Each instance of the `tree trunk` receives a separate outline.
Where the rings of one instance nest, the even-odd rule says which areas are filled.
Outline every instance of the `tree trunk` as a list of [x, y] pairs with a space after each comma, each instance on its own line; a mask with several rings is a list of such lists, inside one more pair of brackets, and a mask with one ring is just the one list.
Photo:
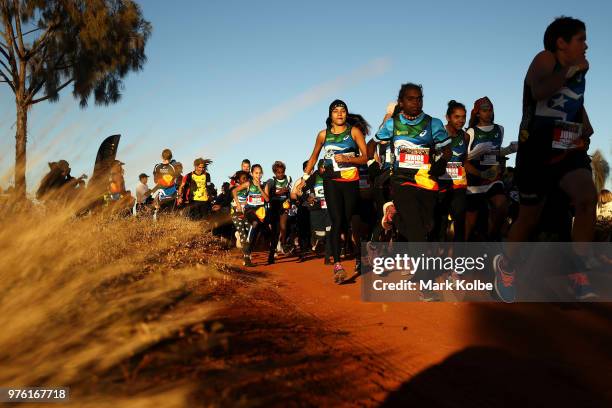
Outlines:
[[16, 113], [17, 117], [16, 124], [16, 129], [15, 172], [14, 180], [15, 182], [15, 193], [18, 198], [25, 198], [26, 192], [26, 154], [27, 132], [27, 106], [23, 106], [17, 102], [16, 107]]

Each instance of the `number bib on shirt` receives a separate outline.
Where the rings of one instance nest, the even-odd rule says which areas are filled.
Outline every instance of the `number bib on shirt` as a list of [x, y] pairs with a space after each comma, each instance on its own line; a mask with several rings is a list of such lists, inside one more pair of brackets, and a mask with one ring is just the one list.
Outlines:
[[552, 148], [567, 150], [577, 148], [576, 142], [580, 137], [582, 133], [582, 124], [560, 120], [556, 120], [553, 132]]
[[481, 157], [480, 164], [484, 166], [494, 166], [499, 165], [498, 156], [499, 158], [499, 151], [495, 150], [491, 150], [490, 152], [482, 155]]
[[247, 204], [251, 206], [259, 206], [264, 205], [264, 201], [261, 195], [262, 194], [249, 194], [248, 198], [247, 199]]
[[429, 163], [429, 148], [404, 148], [399, 151], [398, 158], [398, 165], [400, 168], [413, 169], [418, 169], [425, 168]]
[[446, 174], [440, 177], [440, 179], [453, 180], [462, 180], [465, 176], [464, 168], [460, 162], [448, 162], [446, 169]]
[[[332, 158], [331, 159], [333, 164], [333, 170], [336, 171], [344, 171], [349, 170], [356, 169], [353, 164], [347, 163], [338, 163], [335, 159], [335, 154], [330, 157]], [[342, 153], [342, 155], [348, 157], [352, 158], [356, 157], [354, 152], [350, 152], [348, 153]]]

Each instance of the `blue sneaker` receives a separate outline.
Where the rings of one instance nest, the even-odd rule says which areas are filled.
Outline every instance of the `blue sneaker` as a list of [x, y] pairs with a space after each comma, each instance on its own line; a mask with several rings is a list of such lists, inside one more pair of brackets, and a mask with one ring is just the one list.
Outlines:
[[515, 276], [515, 271], [508, 266], [506, 258], [503, 254], [497, 254], [493, 260], [493, 266], [495, 274], [494, 286], [497, 294], [504, 303], [512, 303], [515, 301], [516, 293], [516, 289], [514, 284]]
[[577, 300], [586, 300], [596, 298], [599, 296], [593, 291], [593, 289], [590, 284], [587, 274], [583, 272], [579, 272], [577, 273], [569, 274], [568, 276], [574, 295]]

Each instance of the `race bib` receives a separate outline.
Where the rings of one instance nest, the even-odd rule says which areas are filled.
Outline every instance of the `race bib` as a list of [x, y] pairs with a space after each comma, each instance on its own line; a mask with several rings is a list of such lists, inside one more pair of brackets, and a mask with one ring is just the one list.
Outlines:
[[413, 169], [418, 169], [425, 168], [429, 163], [429, 148], [405, 148], [400, 150], [398, 156], [398, 165], [400, 168]]
[[[333, 167], [334, 171], [344, 171], [348, 170], [355, 169], [354, 165], [349, 163], [337, 163], [336, 158], [335, 160], [335, 155], [332, 155], [331, 159], [333, 164]], [[342, 154], [343, 156], [352, 158], [356, 156], [354, 152], [349, 152], [351, 153], [344, 153]]]
[[488, 153], [481, 156], [480, 164], [484, 166], [494, 166], [499, 165], [498, 156], [499, 158], [499, 151], [495, 150], [496, 151], [493, 150]]
[[324, 187], [322, 186], [318, 186], [314, 188], [314, 193], [316, 198], [324, 198]]
[[251, 206], [260, 206], [264, 204], [264, 201], [261, 195], [259, 194], [255, 195], [249, 195], [247, 199], [247, 204]]
[[448, 162], [446, 169], [446, 173], [440, 177], [440, 179], [453, 180], [462, 180], [465, 176], [464, 168], [460, 162]]
[[577, 148], [576, 141], [582, 136], [582, 124], [560, 120], [556, 120], [553, 132], [552, 148], [567, 150]]

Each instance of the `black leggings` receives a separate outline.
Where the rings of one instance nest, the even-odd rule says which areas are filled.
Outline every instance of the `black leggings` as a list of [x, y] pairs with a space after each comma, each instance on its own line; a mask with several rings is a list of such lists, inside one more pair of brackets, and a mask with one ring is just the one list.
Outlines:
[[[327, 207], [331, 222], [331, 249], [334, 262], [340, 262], [340, 238], [343, 227], [346, 232], [353, 221], [353, 216], [357, 215], [359, 199], [359, 186], [358, 181], [343, 182], [330, 179], [324, 179], [324, 190]], [[356, 242], [356, 256], [360, 257], [360, 242]], [[350, 239], [347, 233], [347, 240]], [[357, 231], [354, 227], [352, 231]]]
[[246, 222], [248, 223], [249, 227], [247, 235], [247, 245], [243, 249], [243, 253], [250, 256], [255, 246], [260, 233], [266, 233], [266, 228], [268, 228], [268, 224], [261, 220], [257, 217], [256, 212], [257, 208], [249, 208], [247, 207], [244, 211]]
[[[272, 255], [276, 252], [276, 248], [278, 244], [280, 231], [284, 230], [285, 240], [286, 238], [288, 216], [286, 210], [284, 210], [281, 201], [275, 200], [270, 202], [270, 205], [268, 211], [268, 219], [267, 221], [270, 226], [272, 236], [271, 234], [269, 253]], [[281, 245], [285, 246], [285, 242], [281, 242]]]
[[401, 182], [393, 182], [393, 199], [397, 213], [395, 218], [398, 231], [402, 239], [412, 242], [425, 242], [429, 241], [429, 234], [433, 228], [434, 218], [434, 207], [436, 202], [437, 192], [424, 189], [409, 185], [401, 185]]
[[448, 216], [450, 215], [453, 221], [454, 233], [453, 242], [465, 242], [465, 224], [466, 202], [466, 189], [452, 189], [452, 186], [448, 191], [438, 193], [438, 197], [435, 210], [435, 218], [434, 229], [432, 233], [432, 239], [442, 242], [447, 242], [447, 231], [449, 223]]

